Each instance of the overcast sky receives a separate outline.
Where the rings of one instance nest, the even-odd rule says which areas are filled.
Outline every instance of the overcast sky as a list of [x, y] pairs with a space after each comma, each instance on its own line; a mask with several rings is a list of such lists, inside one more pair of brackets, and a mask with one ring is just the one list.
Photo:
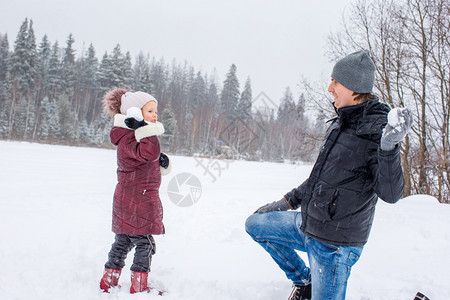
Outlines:
[[232, 63], [237, 66], [237, 75], [242, 89], [248, 76], [252, 79], [253, 97], [263, 91], [277, 103], [286, 89], [289, 85], [296, 98], [299, 91], [298, 84], [302, 75], [312, 80], [328, 79], [333, 65], [324, 54], [329, 33], [341, 28], [343, 10], [349, 10], [350, 0], [125, 0], [0, 0], [0, 33], [7, 33], [11, 50], [20, 27], [25, 18], [32, 19], [38, 45], [46, 33], [51, 43], [58, 41], [60, 46], [65, 46], [68, 35], [73, 34], [77, 56], [92, 43], [100, 60], [106, 50], [109, 54], [116, 45], [120, 44], [123, 52], [129, 51], [134, 59], [140, 51], [158, 59], [164, 57], [168, 63], [175, 59], [179, 62], [188, 61], [196, 70], [212, 74], [215, 69], [221, 85]]

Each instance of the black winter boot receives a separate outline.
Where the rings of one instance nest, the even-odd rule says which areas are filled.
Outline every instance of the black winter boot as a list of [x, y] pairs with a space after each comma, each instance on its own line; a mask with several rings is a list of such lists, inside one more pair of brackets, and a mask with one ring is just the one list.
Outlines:
[[289, 300], [310, 300], [311, 298], [311, 284], [309, 284], [305, 286], [299, 285], [293, 285], [293, 289], [288, 299]]

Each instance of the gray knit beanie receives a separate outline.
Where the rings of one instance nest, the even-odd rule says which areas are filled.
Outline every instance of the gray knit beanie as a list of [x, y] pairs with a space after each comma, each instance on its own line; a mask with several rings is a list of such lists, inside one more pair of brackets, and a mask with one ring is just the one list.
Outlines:
[[374, 85], [375, 77], [375, 66], [370, 57], [368, 50], [360, 50], [362, 51], [355, 52], [343, 58], [336, 63], [333, 69], [331, 77], [338, 82], [350, 90], [357, 93], [371, 93]]

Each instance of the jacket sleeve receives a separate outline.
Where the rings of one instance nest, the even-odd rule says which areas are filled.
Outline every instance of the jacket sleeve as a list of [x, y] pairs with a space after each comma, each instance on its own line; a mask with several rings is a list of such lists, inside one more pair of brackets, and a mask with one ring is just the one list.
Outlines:
[[296, 188], [293, 189], [284, 196], [284, 198], [289, 205], [291, 209], [295, 210], [296, 209], [300, 206], [306, 192], [306, 188], [308, 180], [307, 178], [301, 185]]
[[157, 137], [155, 136], [146, 137], [141, 139], [140, 142], [136, 141], [134, 134], [129, 134], [127, 137], [128, 140], [123, 142], [123, 148], [127, 156], [132, 158], [138, 161], [154, 161], [159, 159], [160, 151], [160, 147], [159, 142]]
[[147, 125], [137, 128], [134, 132], [135, 139], [137, 143], [135, 146], [136, 148], [136, 159], [142, 161], [154, 161], [159, 159], [160, 153], [160, 148], [159, 141], [157, 136], [164, 133], [164, 128], [161, 122], [151, 123], [147, 123]]
[[159, 159], [160, 151], [160, 145], [157, 136], [164, 133], [164, 126], [159, 122], [153, 123], [147, 122], [147, 125], [139, 127], [135, 131], [127, 127], [124, 121], [126, 116], [117, 113], [114, 118], [114, 126], [111, 131], [110, 137], [113, 144], [118, 146], [118, 151], [121, 152], [120, 157], [128, 157], [140, 162], [149, 161], [154, 161]]
[[159, 160], [160, 154], [160, 147], [158, 138], [155, 136], [151, 136], [146, 138], [141, 139], [140, 143], [138, 143], [138, 147], [139, 157], [142, 158], [147, 161], [152, 161]]
[[388, 203], [396, 203], [401, 197], [404, 191], [405, 181], [404, 183], [403, 171], [401, 165], [400, 149], [397, 145], [392, 151], [384, 151], [379, 148], [377, 150], [377, 159], [376, 168], [372, 168], [372, 175], [375, 179], [375, 191], [379, 198]]

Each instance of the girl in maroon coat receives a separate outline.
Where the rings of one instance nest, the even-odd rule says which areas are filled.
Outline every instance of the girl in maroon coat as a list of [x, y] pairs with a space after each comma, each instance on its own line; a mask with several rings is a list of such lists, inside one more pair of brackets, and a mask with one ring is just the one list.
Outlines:
[[127, 254], [136, 246], [134, 259], [131, 268], [131, 293], [151, 291], [147, 284], [152, 256], [155, 252], [155, 243], [153, 235], [165, 233], [163, 222], [163, 208], [159, 196], [159, 188], [161, 181], [161, 174], [166, 175], [170, 170], [169, 161], [166, 155], [160, 152], [160, 146], [157, 136], [164, 133], [164, 127], [157, 119], [157, 100], [148, 93], [127, 91], [123, 89], [117, 88], [106, 93], [103, 102], [105, 110], [109, 116], [114, 117], [114, 126], [110, 132], [111, 141], [117, 148], [117, 171], [118, 183], [115, 190], [113, 204], [112, 231], [117, 235], [109, 253], [104, 273], [99, 286], [103, 291], [108, 292], [110, 288], [118, 285], [118, 282]]

